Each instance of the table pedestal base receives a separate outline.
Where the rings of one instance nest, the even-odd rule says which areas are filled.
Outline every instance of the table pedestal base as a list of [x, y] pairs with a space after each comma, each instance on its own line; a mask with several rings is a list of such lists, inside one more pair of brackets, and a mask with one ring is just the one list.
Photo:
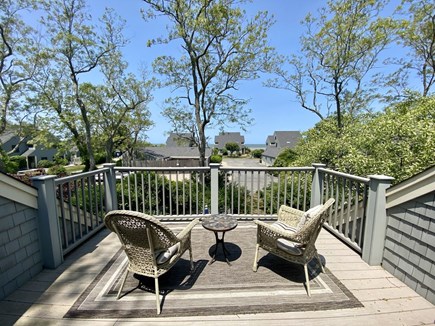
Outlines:
[[221, 244], [222, 246], [224, 256], [227, 263], [227, 264], [231, 266], [231, 264], [228, 259], [227, 255], [229, 256], [230, 254], [228, 250], [226, 249], [224, 240], [225, 232], [222, 232], [222, 237], [223, 238], [219, 239], [218, 234], [218, 232], [214, 232], [216, 241], [215, 248], [212, 258], [213, 259], [209, 262], [209, 266], [210, 265], [216, 261], [216, 256], [218, 248], [218, 245]]

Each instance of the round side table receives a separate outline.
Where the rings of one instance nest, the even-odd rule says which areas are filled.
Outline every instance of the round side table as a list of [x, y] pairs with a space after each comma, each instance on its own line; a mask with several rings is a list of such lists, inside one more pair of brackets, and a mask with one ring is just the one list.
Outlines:
[[[219, 243], [221, 244], [226, 262], [231, 265], [226, 255], [230, 255], [228, 250], [226, 249], [224, 239], [225, 233], [236, 228], [238, 224], [237, 218], [222, 214], [217, 214], [203, 219], [202, 222], [203, 227], [208, 230], [214, 232], [215, 237], [216, 241], [215, 249], [213, 254], [212, 259], [209, 263], [209, 266], [216, 261], [216, 255]], [[222, 236], [219, 240], [218, 233], [222, 231]]]

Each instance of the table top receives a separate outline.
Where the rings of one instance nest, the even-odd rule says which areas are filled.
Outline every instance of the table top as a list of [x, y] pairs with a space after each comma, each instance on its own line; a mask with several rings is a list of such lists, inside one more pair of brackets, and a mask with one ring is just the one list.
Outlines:
[[205, 229], [216, 232], [224, 232], [229, 231], [235, 228], [238, 224], [238, 222], [236, 218], [225, 214], [215, 214], [205, 218], [202, 220], [202, 224]]

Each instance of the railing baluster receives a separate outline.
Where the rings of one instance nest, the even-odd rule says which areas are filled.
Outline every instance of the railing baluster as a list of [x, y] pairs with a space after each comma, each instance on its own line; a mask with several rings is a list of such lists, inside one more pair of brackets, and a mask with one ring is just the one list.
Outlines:
[[144, 176], [144, 172], [143, 172], [139, 175], [141, 175], [141, 186], [140, 190], [141, 188], [142, 198], [142, 212], [144, 213], [146, 212], [145, 203], [146, 202], [145, 197], [145, 191], [144, 186], [145, 188]]
[[155, 193], [156, 201], [155, 205], [156, 211], [156, 215], [159, 215], [159, 199], [158, 182], [158, 174], [156, 171], [154, 175], [155, 183]]
[[247, 171], [243, 171], [245, 172], [244, 175], [244, 179], [245, 177], [244, 182], [244, 213], [246, 216], [247, 212]]
[[149, 207], [149, 215], [152, 215], [152, 204], [151, 187], [151, 173], [149, 170], [147, 174], [148, 178], [148, 191]]

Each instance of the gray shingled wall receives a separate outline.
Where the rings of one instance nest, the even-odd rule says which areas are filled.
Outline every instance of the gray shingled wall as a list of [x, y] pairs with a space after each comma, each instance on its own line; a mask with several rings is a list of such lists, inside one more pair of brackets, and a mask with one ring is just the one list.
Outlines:
[[13, 201], [0, 197], [0, 300], [7, 296], [37, 274], [42, 270], [42, 264], [38, 233], [37, 224], [37, 210], [28, 207]]
[[387, 210], [388, 222], [383, 260], [382, 264], [384, 268], [428, 300], [435, 305], [435, 192], [434, 192], [394, 207]]

